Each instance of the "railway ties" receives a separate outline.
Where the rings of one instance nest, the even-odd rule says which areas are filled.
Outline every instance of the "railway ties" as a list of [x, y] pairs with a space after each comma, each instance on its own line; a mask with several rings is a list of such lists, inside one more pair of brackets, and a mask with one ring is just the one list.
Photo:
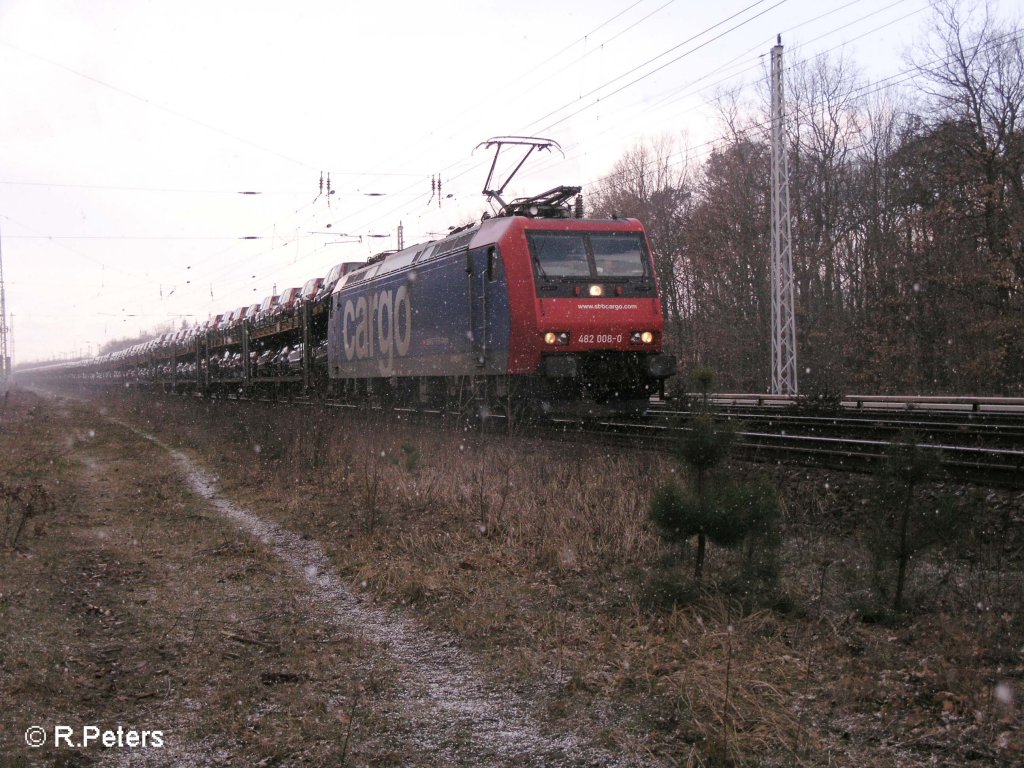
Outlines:
[[[821, 466], [853, 472], [871, 472], [876, 470], [889, 447], [910, 438], [919, 446], [937, 452], [946, 479], [1013, 488], [1024, 487], [1024, 414], [1015, 410], [1004, 412], [923, 412], [908, 408], [898, 412], [818, 413], [802, 412], [773, 403], [759, 408], [754, 406], [711, 405], [714, 416], [737, 425], [737, 456], [754, 461], [773, 461]], [[671, 409], [670, 403], [655, 403], [650, 418], [666, 436], [674, 429], [683, 429], [691, 412]], [[1016, 408], [1016, 399], [1002, 399], [1010, 401]], [[650, 435], [650, 429], [640, 432]]]
[[[757, 461], [776, 460], [792, 463], [803, 463], [854, 472], [873, 472], [879, 467], [893, 441], [739, 431], [737, 435], [740, 456]], [[946, 479], [1004, 487], [1024, 487], [1024, 450], [927, 443], [918, 442], [917, 447], [936, 452]]]
[[[1006, 488], [1024, 488], [1024, 417], [1016, 414], [987, 414], [985, 420], [976, 420], [976, 414], [964, 414], [962, 419], [947, 413], [896, 417], [889, 413], [866, 413], [852, 417], [848, 413], [830, 414], [785, 413], [778, 405], [763, 408], [715, 408], [712, 413], [736, 426], [736, 458], [747, 461], [821, 467], [856, 473], [876, 472], [889, 447], [901, 441], [912, 428], [917, 445], [937, 452], [945, 479]], [[554, 419], [525, 428], [517, 428], [518, 433], [551, 439], [604, 442], [620, 447], [662, 451], [671, 451], [692, 412], [670, 409], [670, 404], [658, 402], [646, 416], [638, 418], [608, 418], [589, 421], [568, 418]], [[258, 402], [301, 407], [320, 406], [345, 412], [392, 412], [400, 419], [442, 419], [453, 414], [431, 409], [373, 407], [340, 401], [299, 396], [282, 400], [233, 394], [220, 396], [235, 402]], [[488, 431], [504, 434], [503, 421], [492, 415]]]

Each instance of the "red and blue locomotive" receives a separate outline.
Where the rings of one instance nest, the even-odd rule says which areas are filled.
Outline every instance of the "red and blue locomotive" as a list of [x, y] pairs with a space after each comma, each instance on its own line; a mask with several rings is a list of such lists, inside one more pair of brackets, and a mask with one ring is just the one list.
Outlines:
[[641, 410], [675, 368], [675, 358], [662, 353], [663, 317], [651, 257], [641, 223], [631, 219], [594, 220], [571, 217], [567, 201], [579, 188], [561, 188], [512, 204], [509, 215], [496, 216], [441, 240], [405, 248], [344, 276], [330, 298], [327, 353], [328, 375], [333, 391], [355, 399], [381, 397], [409, 403], [478, 402], [489, 408], [521, 405], [562, 413], [599, 413], [616, 410]]

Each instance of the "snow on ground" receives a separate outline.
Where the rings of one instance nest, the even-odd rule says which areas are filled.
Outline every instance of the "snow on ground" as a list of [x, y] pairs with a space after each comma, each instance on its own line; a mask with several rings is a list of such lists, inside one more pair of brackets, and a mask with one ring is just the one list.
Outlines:
[[308, 604], [310, 615], [380, 646], [401, 672], [396, 704], [411, 726], [414, 750], [419, 751], [433, 764], [461, 764], [535, 766], [616, 766], [628, 763], [592, 746], [573, 733], [549, 733], [528, 711], [528, 704], [521, 698], [490, 685], [475, 668], [474, 661], [452, 637], [430, 631], [392, 610], [371, 607], [362, 602], [334, 572], [320, 543], [305, 539], [219, 495], [215, 479], [185, 455], [126, 422], [115, 422], [163, 448], [173, 457], [193, 491], [295, 569], [309, 585]]

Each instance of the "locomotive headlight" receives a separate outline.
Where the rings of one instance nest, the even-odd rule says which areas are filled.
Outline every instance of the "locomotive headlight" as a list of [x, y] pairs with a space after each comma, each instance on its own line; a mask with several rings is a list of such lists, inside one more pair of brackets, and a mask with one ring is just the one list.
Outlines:
[[590, 297], [599, 297], [603, 296], [604, 292], [603, 287], [597, 284], [589, 285], [588, 293]]
[[564, 345], [568, 344], [570, 340], [570, 336], [569, 332], [561, 331], [563, 332], [553, 332], [549, 331], [544, 334], [544, 342], [548, 345]]
[[635, 344], [652, 344], [654, 340], [654, 334], [650, 331], [634, 331], [631, 335], [631, 342]]

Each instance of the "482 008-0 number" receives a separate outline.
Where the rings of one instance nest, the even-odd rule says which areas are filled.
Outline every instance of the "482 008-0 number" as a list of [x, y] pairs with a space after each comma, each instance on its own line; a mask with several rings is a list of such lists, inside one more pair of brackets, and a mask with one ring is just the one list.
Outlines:
[[625, 335], [621, 334], [583, 334], [578, 337], [578, 342], [582, 344], [621, 343]]

